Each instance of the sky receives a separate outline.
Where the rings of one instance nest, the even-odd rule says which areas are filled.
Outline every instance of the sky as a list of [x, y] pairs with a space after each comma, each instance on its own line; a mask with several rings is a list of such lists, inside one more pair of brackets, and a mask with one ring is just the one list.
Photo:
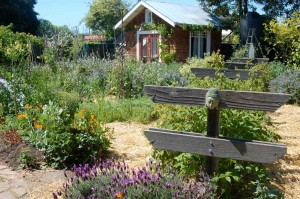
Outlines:
[[[37, 4], [35, 6], [35, 12], [39, 13], [38, 18], [49, 20], [53, 24], [59, 26], [67, 25], [71, 30], [78, 26], [80, 32], [86, 32], [88, 31], [84, 24], [82, 20], [88, 12], [89, 6], [93, 0], [37, 0]], [[198, 5], [197, 0], [161, 0], [159, 1], [174, 3], [183, 3], [189, 5]], [[136, 0], [128, 0], [133, 5], [138, 1]]]
[[[39, 13], [38, 18], [49, 20], [53, 24], [59, 26], [67, 25], [72, 31], [74, 28], [78, 28], [79, 32], [83, 32], [85, 33], [89, 31], [85, 26], [82, 20], [88, 12], [90, 4], [94, 1], [92, 0], [37, 0], [37, 4], [35, 6], [35, 12]], [[188, 5], [199, 5], [199, 2], [196, 0], [157, 0], [162, 2], [177, 3]], [[126, 0], [132, 5], [137, 4], [137, 0]], [[259, 10], [258, 11], [260, 14]]]

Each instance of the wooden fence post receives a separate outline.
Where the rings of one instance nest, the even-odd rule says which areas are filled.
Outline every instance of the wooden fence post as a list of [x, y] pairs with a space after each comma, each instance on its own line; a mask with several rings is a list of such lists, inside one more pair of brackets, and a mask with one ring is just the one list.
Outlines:
[[[217, 89], [211, 89], [206, 93], [205, 104], [208, 110], [207, 115], [207, 136], [210, 137], [216, 137], [216, 139], [219, 135], [219, 117], [220, 113], [219, 106], [220, 97], [219, 93]], [[218, 159], [215, 157], [209, 157], [209, 155], [206, 159], [206, 171], [211, 177], [217, 168], [217, 163]], [[214, 143], [210, 140], [210, 145], [209, 152], [211, 156], [214, 156]]]

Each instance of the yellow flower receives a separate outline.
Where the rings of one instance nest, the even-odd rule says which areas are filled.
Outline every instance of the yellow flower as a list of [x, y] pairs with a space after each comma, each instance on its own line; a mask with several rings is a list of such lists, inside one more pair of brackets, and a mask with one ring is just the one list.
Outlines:
[[82, 114], [86, 111], [83, 109], [81, 109], [79, 113], [80, 114]]
[[123, 196], [122, 192], [120, 192], [117, 194], [117, 198], [122, 198]]
[[33, 121], [37, 120], [35, 119], [37, 118], [32, 118]]
[[95, 116], [92, 114], [91, 115], [91, 120], [93, 120]]
[[40, 124], [35, 124], [35, 128], [40, 129], [42, 129], [43, 126]]
[[23, 117], [23, 115], [22, 114], [18, 114], [17, 118], [18, 116], [18, 119], [22, 119]]

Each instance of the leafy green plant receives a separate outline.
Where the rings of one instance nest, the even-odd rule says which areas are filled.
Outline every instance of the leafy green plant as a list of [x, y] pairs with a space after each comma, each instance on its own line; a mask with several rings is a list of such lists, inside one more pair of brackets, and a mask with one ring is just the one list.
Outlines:
[[25, 168], [30, 169], [28, 168], [33, 168], [36, 163], [36, 158], [32, 156], [26, 154], [30, 151], [30, 148], [28, 147], [26, 147], [22, 149], [19, 156], [19, 160], [18, 158], [20, 168], [25, 169]]
[[291, 66], [299, 68], [300, 64], [300, 59], [299, 52], [300, 48], [299, 41], [300, 32], [297, 28], [297, 26], [300, 22], [300, 12], [294, 12], [290, 18], [284, 18], [280, 21], [273, 20], [269, 23], [265, 25], [266, 36], [265, 39], [269, 44], [271, 50], [275, 52], [277, 59], [289, 64]]
[[93, 157], [97, 157], [103, 155], [109, 146], [109, 141], [107, 135], [106, 136], [107, 129], [103, 129], [101, 125], [101, 121], [95, 116], [83, 110], [79, 110], [78, 116], [75, 115], [73, 119], [70, 119], [69, 112], [53, 102], [49, 102], [49, 104], [41, 105], [35, 108], [28, 104], [25, 105], [25, 112], [18, 115], [19, 122], [23, 127], [22, 136], [34, 146], [45, 154], [45, 162], [53, 167], [62, 167], [69, 166], [74, 163], [85, 162], [91, 161]]

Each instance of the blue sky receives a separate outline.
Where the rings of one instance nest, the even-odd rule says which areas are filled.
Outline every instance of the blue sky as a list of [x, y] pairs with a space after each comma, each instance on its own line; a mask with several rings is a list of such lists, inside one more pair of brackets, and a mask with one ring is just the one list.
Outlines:
[[[49, 20], [52, 24], [60, 26], [66, 25], [70, 28], [79, 27], [79, 32], [86, 32], [83, 22], [80, 26], [81, 21], [88, 12], [90, 3], [93, 1], [91, 0], [37, 0], [37, 3], [35, 7], [35, 11], [40, 15], [37, 17]], [[174, 3], [183, 3], [189, 5], [196, 5], [198, 4], [197, 0], [161, 0], [159, 1]], [[138, 0], [128, 0], [133, 6]]]
[[[82, 20], [88, 12], [89, 6], [94, 0], [37, 0], [37, 3], [35, 7], [35, 11], [40, 15], [37, 17], [49, 20], [52, 24], [60, 26], [67, 25], [71, 29], [78, 27], [80, 32], [88, 32], [88, 29], [84, 27], [84, 22], [81, 22]], [[197, 5], [200, 3], [196, 0], [157, 0], [163, 2], [175, 3], [179, 3], [189, 5]], [[132, 5], [136, 4], [137, 0], [126, 0]]]

